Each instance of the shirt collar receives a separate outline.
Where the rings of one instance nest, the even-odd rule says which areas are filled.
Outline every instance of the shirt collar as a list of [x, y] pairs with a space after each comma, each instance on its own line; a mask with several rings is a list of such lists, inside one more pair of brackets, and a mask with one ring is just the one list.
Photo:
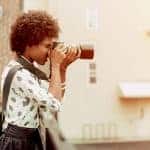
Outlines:
[[23, 56], [18, 56], [17, 59], [18, 64], [19, 63], [26, 69], [37, 76], [39, 78], [44, 80], [48, 80], [48, 79], [45, 73], [40, 70], [33, 65], [33, 63], [31, 63], [28, 59]]

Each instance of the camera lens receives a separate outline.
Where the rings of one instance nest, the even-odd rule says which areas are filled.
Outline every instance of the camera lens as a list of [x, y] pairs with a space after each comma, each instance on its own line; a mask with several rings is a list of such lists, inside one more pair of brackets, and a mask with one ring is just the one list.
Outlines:
[[81, 44], [80, 47], [81, 50], [80, 59], [93, 59], [94, 57], [94, 49], [93, 45], [87, 44]]
[[[93, 45], [89, 44], [81, 44], [77, 46], [76, 45], [77, 51], [77, 56], [81, 59], [93, 59], [94, 57], [94, 49]], [[64, 44], [64, 42], [54, 42], [53, 45], [52, 49], [56, 48], [59, 44]], [[69, 46], [68, 47], [69, 49]]]

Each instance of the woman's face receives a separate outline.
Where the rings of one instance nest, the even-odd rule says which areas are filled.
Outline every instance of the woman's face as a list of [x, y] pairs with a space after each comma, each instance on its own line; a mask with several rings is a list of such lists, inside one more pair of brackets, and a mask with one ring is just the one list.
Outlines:
[[42, 65], [44, 65], [48, 59], [48, 54], [51, 52], [54, 40], [55, 39], [45, 38], [44, 40], [37, 45], [29, 46], [27, 46], [27, 47], [24, 54], [23, 55], [32, 62], [35, 61], [39, 64]]

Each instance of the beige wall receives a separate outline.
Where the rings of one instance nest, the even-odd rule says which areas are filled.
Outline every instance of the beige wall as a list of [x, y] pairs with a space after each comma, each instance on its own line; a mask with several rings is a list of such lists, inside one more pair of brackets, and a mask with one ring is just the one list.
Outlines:
[[48, 8], [48, 1], [46, 0], [24, 0], [24, 11], [26, 11], [32, 9], [36, 9], [47, 10]]
[[[118, 97], [118, 85], [120, 81], [150, 81], [150, 72], [149, 68], [150, 62], [150, 40], [145, 35], [145, 31], [150, 27], [148, 1], [140, 1], [136, 0], [132, 1], [128, 0], [124, 1], [117, 0], [113, 1], [107, 0], [91, 0], [73, 1], [61, 0], [59, 3], [59, 11], [58, 15], [62, 26], [63, 32], [61, 37], [63, 41], [72, 42], [81, 42], [87, 41], [95, 43], [95, 51], [96, 55], [95, 60], [97, 67], [96, 73], [98, 82], [95, 86], [88, 85], [89, 69], [89, 65], [90, 61], [79, 61], [70, 67], [68, 78], [68, 88], [64, 103], [64, 109], [61, 114], [60, 122], [64, 131], [68, 137], [73, 138], [82, 137], [82, 129], [84, 124], [91, 124], [94, 128], [99, 124], [99, 135], [96, 135], [94, 130], [92, 135], [86, 132], [87, 137], [91, 136], [94, 137], [98, 136], [102, 138], [117, 137], [146, 136], [150, 135], [149, 130], [150, 124], [149, 120], [150, 112], [150, 100], [120, 100]], [[88, 7], [91, 11], [95, 7], [98, 11], [98, 29], [95, 31], [89, 31], [86, 27], [86, 10]], [[144, 110], [144, 121], [140, 119]], [[110, 131], [110, 126], [114, 124], [113, 131]]]
[[[10, 26], [16, 17], [22, 10], [21, 11], [22, 4], [20, 0], [1, 0], [0, 3], [0, 5], [2, 9], [2, 16], [0, 16], [0, 75], [2, 71], [5, 64], [7, 64], [10, 59], [11, 55], [9, 44], [9, 38]], [[1, 104], [1, 92], [0, 94], [0, 106]], [[0, 109], [1, 111], [1, 106]]]
[[[62, 30], [60, 40], [70, 43], [80, 43], [89, 42], [95, 44], [95, 59], [91, 61], [80, 60], [73, 64], [68, 71], [68, 78], [67, 82], [68, 84], [65, 97], [64, 96], [63, 109], [59, 118], [60, 125], [63, 131], [68, 138], [82, 138], [82, 129], [87, 123], [86, 130], [93, 127], [92, 135], [86, 131], [85, 136], [94, 138], [98, 137], [101, 139], [113, 138], [117, 137], [118, 138], [145, 137], [150, 135], [150, 99], [130, 100], [119, 99], [118, 90], [118, 85], [120, 81], [150, 81], [150, 71], [149, 67], [150, 63], [150, 39], [145, 35], [145, 31], [150, 28], [150, 20], [149, 1], [145, 0], [141, 1], [137, 0], [112, 0], [114, 1], [106, 0], [84, 0], [80, 1], [68, 0], [56, 0], [42, 1], [38, 0], [35, 7], [45, 8], [49, 12], [54, 14], [58, 17]], [[98, 29], [94, 30], [88, 30], [87, 26], [86, 13], [87, 9], [94, 10], [96, 7], [98, 14]], [[96, 70], [97, 82], [94, 86], [88, 83], [89, 77], [89, 65], [90, 61], [96, 63]], [[29, 7], [33, 7], [32, 2]]]

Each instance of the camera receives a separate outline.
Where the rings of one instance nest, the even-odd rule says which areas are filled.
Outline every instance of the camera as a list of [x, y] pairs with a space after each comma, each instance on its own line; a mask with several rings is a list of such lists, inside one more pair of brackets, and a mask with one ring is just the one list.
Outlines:
[[[77, 53], [76, 55], [81, 59], [93, 59], [94, 57], [94, 46], [91, 44], [82, 44], [74, 46], [76, 47]], [[66, 44], [63, 42], [54, 42], [53, 45], [52, 49], [53, 49], [59, 45], [60, 44]], [[68, 45], [67, 49], [71, 48], [69, 46]]]

